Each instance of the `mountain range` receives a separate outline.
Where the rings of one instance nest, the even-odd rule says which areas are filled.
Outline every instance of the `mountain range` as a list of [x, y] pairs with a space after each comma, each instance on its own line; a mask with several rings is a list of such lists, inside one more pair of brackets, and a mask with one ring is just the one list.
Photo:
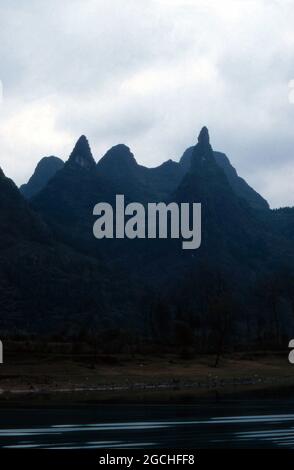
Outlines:
[[[173, 343], [179, 327], [191, 331], [199, 349], [209, 350], [211, 344], [224, 336], [228, 345], [255, 343], [280, 345], [294, 330], [294, 294], [293, 290], [294, 270], [294, 208], [271, 210], [266, 200], [247, 184], [238, 174], [224, 153], [214, 151], [210, 143], [208, 130], [205, 126], [200, 132], [197, 143], [186, 150], [178, 162], [170, 160], [153, 169], [139, 165], [128, 147], [122, 144], [114, 146], [96, 163], [86, 136], [80, 137], [66, 163], [55, 157], [45, 157], [39, 163], [29, 181], [18, 190], [12, 181], [0, 174], [0, 207], [1, 241], [0, 264], [1, 280], [0, 284], [1, 330], [50, 331], [77, 331], [83, 328], [101, 329], [122, 327], [163, 342]], [[180, 240], [96, 240], [93, 236], [93, 206], [101, 201], [113, 203], [116, 194], [124, 194], [127, 202], [201, 202], [203, 218], [202, 246], [194, 252], [182, 250]]]

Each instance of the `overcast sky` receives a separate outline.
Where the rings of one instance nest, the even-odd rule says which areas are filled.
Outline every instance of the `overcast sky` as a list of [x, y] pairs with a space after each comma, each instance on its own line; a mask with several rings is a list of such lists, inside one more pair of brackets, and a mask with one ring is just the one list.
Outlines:
[[3, 98], [0, 107], [0, 167], [19, 184], [25, 182], [42, 156], [53, 154], [66, 159], [78, 137], [86, 133], [97, 161], [113, 144], [124, 143], [130, 147], [138, 162], [152, 167], [170, 158], [178, 160], [185, 149], [196, 142], [200, 127], [208, 125], [213, 147], [226, 153], [240, 174], [275, 207], [294, 204], [294, 81], [294, 15], [293, 0], [13, 0], [0, 0], [0, 77], [3, 87]]

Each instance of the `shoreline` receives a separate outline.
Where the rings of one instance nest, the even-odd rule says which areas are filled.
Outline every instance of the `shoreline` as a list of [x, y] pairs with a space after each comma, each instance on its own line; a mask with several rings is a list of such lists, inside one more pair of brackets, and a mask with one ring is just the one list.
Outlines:
[[294, 370], [292, 365], [287, 362], [287, 358], [280, 354], [260, 354], [249, 359], [247, 354], [229, 355], [222, 359], [218, 368], [212, 367], [212, 356], [200, 355], [188, 360], [172, 355], [130, 357], [121, 355], [113, 356], [111, 362], [108, 358], [92, 365], [89, 358], [67, 356], [63, 357], [52, 357], [27, 355], [21, 359], [12, 355], [9, 361], [0, 367], [0, 408], [4, 404], [21, 402], [22, 403], [36, 402], [84, 403], [90, 402], [95, 403], [191, 403], [204, 399], [219, 401], [228, 397], [253, 396], [277, 396], [281, 393], [291, 393], [294, 389]]

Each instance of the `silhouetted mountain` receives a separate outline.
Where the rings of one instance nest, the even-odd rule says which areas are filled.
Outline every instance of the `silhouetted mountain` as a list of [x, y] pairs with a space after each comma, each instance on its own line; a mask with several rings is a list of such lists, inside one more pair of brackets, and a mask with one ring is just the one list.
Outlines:
[[294, 207], [284, 207], [286, 208], [274, 209], [268, 213], [264, 214], [264, 220], [267, 225], [269, 233], [274, 233], [292, 242], [294, 241]]
[[[223, 169], [230, 183], [232, 188], [237, 195], [248, 202], [251, 207], [258, 209], [269, 209], [269, 206], [266, 200], [252, 188], [250, 187], [244, 179], [238, 176], [237, 172], [230, 162], [228, 158], [225, 154], [220, 152], [214, 151], [215, 160], [219, 167]], [[180, 165], [184, 168], [185, 172], [189, 170], [191, 163], [192, 155], [195, 147], [189, 147], [184, 153], [180, 160]]]
[[[62, 330], [73, 327], [73, 331], [85, 324], [108, 324], [112, 321], [105, 314], [110, 303], [110, 296], [116, 293], [116, 276], [112, 275], [113, 286], [109, 290], [109, 274], [106, 268], [98, 261], [82, 255], [74, 251], [64, 244], [57, 242], [51, 230], [30, 207], [13, 182], [5, 176], [0, 168], [0, 331], [7, 331], [11, 333], [23, 330], [45, 332]], [[111, 300], [112, 317], [117, 319], [119, 309], [116, 300]], [[127, 286], [122, 289], [127, 291]]]
[[59, 170], [63, 167], [64, 163], [62, 160], [54, 156], [42, 158], [36, 167], [34, 173], [27, 183], [23, 185], [19, 188], [21, 193], [28, 199], [32, 197], [45, 187], [48, 182], [56, 173]]
[[101, 158], [97, 164], [97, 166], [101, 172], [106, 178], [110, 174], [114, 177], [120, 178], [125, 175], [129, 176], [131, 174], [137, 171], [137, 167], [139, 166], [136, 161], [133, 154], [130, 151], [129, 147], [123, 144], [118, 144], [107, 151], [107, 153]]
[[[122, 324], [133, 329], [137, 328], [156, 338], [168, 342], [173, 340], [178, 323], [182, 324], [198, 338], [200, 348], [208, 349], [210, 342], [224, 340], [220, 335], [227, 334], [233, 344], [240, 344], [241, 340], [259, 341], [266, 345], [269, 340], [278, 345], [283, 337], [294, 329], [294, 317], [291, 313], [294, 305], [293, 282], [294, 277], [293, 210], [271, 211], [263, 199], [238, 176], [225, 155], [214, 151], [210, 143], [208, 130], [204, 126], [199, 135], [198, 142], [178, 164], [170, 160], [155, 168], [146, 168], [138, 164], [129, 148], [121, 144], [110, 149], [96, 166], [87, 139], [82, 135], [66, 163], [31, 200], [31, 206], [23, 199], [15, 186], [1, 174], [0, 179], [0, 210], [3, 245], [10, 243], [11, 248], [0, 260], [3, 298], [8, 306], [7, 292], [12, 292], [13, 299], [9, 312], [17, 311], [20, 324], [28, 319], [36, 325], [60, 323], [59, 319], [79, 326], [86, 323], [118, 325]], [[114, 202], [116, 194], [124, 194], [127, 202], [132, 201], [145, 203], [154, 201], [202, 203], [202, 244], [198, 250], [182, 250], [182, 239], [96, 240], [93, 235], [93, 208], [99, 202]], [[23, 231], [17, 229], [18, 219]]]
[[170, 160], [154, 168], [148, 168], [138, 164], [130, 150], [127, 146], [120, 144], [110, 149], [100, 160], [97, 164], [98, 173], [104, 180], [109, 182], [118, 194], [125, 194], [127, 198], [136, 201], [148, 202], [165, 199], [178, 185], [184, 173], [179, 164]]
[[284, 208], [278, 209], [273, 211], [273, 215], [275, 220], [275, 224], [281, 234], [282, 234], [290, 240], [294, 241], [294, 208], [286, 207], [288, 208]]
[[252, 262], [256, 269], [261, 257], [265, 260], [267, 254], [266, 240], [259, 248], [259, 240], [263, 233], [263, 227], [256, 214], [245, 200], [241, 199], [234, 190], [225, 172], [217, 162], [217, 157], [210, 144], [208, 130], [204, 127], [201, 131], [198, 138], [198, 144], [194, 146], [190, 160], [190, 168], [170, 200], [181, 202], [199, 202], [202, 206], [202, 244], [199, 250], [195, 253], [195, 257], [204, 256], [219, 266], [224, 265], [229, 262], [230, 269], [239, 270], [239, 263], [244, 263], [243, 276], [247, 265]]
[[31, 241], [41, 241], [48, 240], [48, 235], [46, 227], [37, 214], [33, 213], [28, 204], [21, 196], [18, 189], [11, 179], [6, 177], [0, 167], [0, 239], [1, 241], [0, 245], [2, 250], [16, 243], [20, 240]]
[[[268, 254], [267, 242], [261, 242], [264, 235], [262, 226], [263, 222], [248, 203], [248, 198], [240, 198], [240, 179], [227, 160], [224, 169], [218, 162], [219, 154], [210, 147], [208, 129], [203, 128], [199, 136], [199, 143], [193, 149], [190, 159], [190, 168], [187, 172], [186, 164], [169, 161], [156, 168], [150, 169], [138, 165], [128, 146], [120, 144], [110, 149], [95, 166], [88, 142], [84, 136], [79, 139], [69, 159], [61, 170], [50, 180], [48, 184], [32, 201], [35, 209], [62, 234], [62, 239], [85, 251], [96, 255], [103, 247], [103, 251], [110, 247], [111, 258], [121, 257], [123, 252], [127, 261], [129, 250], [133, 253], [136, 246], [138, 256], [132, 258], [138, 263], [150, 255], [151, 242], [133, 242], [111, 240], [97, 243], [92, 234], [93, 219], [93, 208], [97, 202], [102, 201], [113, 203], [116, 194], [124, 194], [127, 201], [136, 201], [145, 203], [153, 201], [174, 200], [181, 202], [201, 202], [203, 206], [203, 245], [211, 253], [210, 257], [235, 256], [235, 263], [252, 259], [252, 263]], [[168, 250], [169, 243], [164, 242], [162, 253]], [[156, 248], [158, 243], [152, 242]], [[149, 264], [143, 263], [147, 269]], [[195, 256], [201, 253], [201, 248]], [[173, 257], [169, 256], [171, 264]]]
[[86, 170], [90, 170], [95, 168], [95, 162], [91, 152], [91, 150], [87, 139], [83, 134], [78, 140], [67, 162], [67, 166], [76, 167], [80, 167]]
[[150, 198], [150, 192], [145, 180], [145, 169], [146, 168], [139, 166], [129, 148], [126, 145], [120, 144], [111, 148], [97, 163], [97, 175], [103, 180], [109, 184], [117, 194], [124, 194], [128, 198], [137, 201], [139, 201]]
[[[238, 197], [224, 171], [217, 162], [217, 156], [210, 145], [207, 128], [203, 128], [199, 136], [198, 144], [193, 149], [190, 169], [170, 199], [179, 202], [202, 202], [202, 245], [195, 253], [184, 252], [177, 259], [177, 269], [170, 278], [170, 286], [166, 292], [167, 298], [172, 298], [177, 309], [183, 310], [182, 299], [185, 298], [185, 308], [182, 317], [188, 318], [192, 316], [203, 334], [218, 323], [216, 310], [224, 308], [222, 315], [230, 314], [230, 329], [234, 325], [249, 324], [253, 335], [269, 335], [278, 342], [282, 335], [287, 335], [287, 329], [293, 329], [294, 325], [290, 312], [292, 296], [289, 279], [293, 280], [294, 254], [293, 246], [279, 233], [269, 229], [266, 220], [270, 217], [271, 211], [256, 211], [243, 199]], [[224, 328], [220, 321], [218, 328]], [[281, 306], [285, 301], [285, 311]], [[275, 333], [271, 329], [275, 323]], [[197, 312], [196, 317], [190, 312]], [[273, 298], [275, 303], [270, 303]]]
[[45, 221], [53, 227], [56, 235], [64, 242], [84, 252], [97, 255], [97, 251], [101, 254], [101, 246], [93, 236], [93, 225], [94, 221], [93, 208], [100, 201], [114, 203], [116, 192], [108, 180], [99, 174], [87, 140], [83, 135], [76, 144], [69, 158], [62, 169], [48, 182], [47, 186], [31, 200], [33, 208], [41, 214]]
[[148, 168], [147, 172], [149, 180], [149, 184], [157, 195], [157, 199], [161, 201], [165, 200], [178, 186], [182, 179], [184, 175], [184, 171], [180, 164], [171, 160], [169, 160], [154, 168]]
[[[114, 203], [116, 194], [124, 194], [126, 202], [135, 201], [145, 203], [152, 201], [162, 200], [161, 196], [166, 199], [169, 193], [176, 188], [182, 174], [179, 164], [169, 161], [157, 168], [149, 169], [139, 165], [127, 146], [121, 144], [111, 148], [97, 164], [93, 165], [94, 161], [88, 144], [84, 136], [79, 140], [65, 165], [32, 200], [32, 205], [53, 228], [59, 239], [70, 244], [77, 249], [95, 256], [111, 256], [111, 265], [120, 259], [120, 266], [123, 270], [125, 265], [121, 260], [126, 261], [136, 242], [125, 240], [102, 240], [98, 242], [93, 236], [93, 225], [94, 221], [93, 208], [99, 201]], [[139, 264], [139, 258], [133, 257], [132, 262]], [[79, 149], [82, 140], [83, 152]]]

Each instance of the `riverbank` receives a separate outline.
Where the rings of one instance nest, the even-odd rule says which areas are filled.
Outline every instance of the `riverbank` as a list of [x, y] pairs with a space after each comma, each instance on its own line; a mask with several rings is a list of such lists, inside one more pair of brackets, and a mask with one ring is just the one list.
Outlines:
[[288, 361], [287, 354], [275, 354], [267, 352], [241, 353], [223, 357], [218, 367], [214, 367], [214, 355], [200, 355], [187, 359], [172, 354], [151, 356], [105, 355], [97, 356], [94, 361], [92, 356], [82, 355], [24, 354], [7, 356], [0, 368], [0, 405], [12, 402], [28, 403], [37, 401], [58, 403], [75, 402], [83, 403], [90, 402], [140, 403], [191, 402], [203, 398], [218, 400], [228, 396], [271, 394], [280, 396], [281, 390], [294, 390], [294, 367]]

